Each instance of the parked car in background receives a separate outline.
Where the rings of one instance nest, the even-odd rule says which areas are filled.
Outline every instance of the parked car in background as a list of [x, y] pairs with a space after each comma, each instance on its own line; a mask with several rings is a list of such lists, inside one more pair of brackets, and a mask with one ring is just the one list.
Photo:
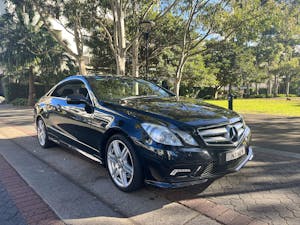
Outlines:
[[173, 188], [199, 184], [239, 170], [254, 156], [250, 144], [251, 132], [241, 116], [232, 111], [205, 103], [182, 100], [178, 100], [171, 92], [152, 83], [141, 79], [118, 76], [71, 76], [58, 83], [44, 96], [36, 104], [34, 110], [38, 139], [41, 146], [47, 148], [56, 143], [75, 150], [105, 165], [114, 184], [122, 191], [132, 191], [141, 187], [145, 182], [160, 187]]

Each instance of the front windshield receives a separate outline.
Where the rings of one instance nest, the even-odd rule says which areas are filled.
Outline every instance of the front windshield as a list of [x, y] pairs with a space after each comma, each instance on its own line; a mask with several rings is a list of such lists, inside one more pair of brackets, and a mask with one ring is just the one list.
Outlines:
[[95, 77], [93, 78], [88, 78], [90, 84], [92, 88], [94, 93], [99, 100], [113, 102], [122, 100], [126, 100], [138, 98], [150, 98], [154, 97], [163, 98], [174, 96], [172, 94], [152, 83], [141, 79], [128, 78], [122, 77]]

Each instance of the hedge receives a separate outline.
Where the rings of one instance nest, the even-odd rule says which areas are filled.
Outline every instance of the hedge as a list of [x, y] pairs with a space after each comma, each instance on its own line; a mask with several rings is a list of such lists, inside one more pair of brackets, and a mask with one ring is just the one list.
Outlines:
[[[3, 92], [7, 102], [10, 102], [18, 98], [23, 98], [27, 99], [28, 97], [28, 84], [23, 83], [19, 83], [9, 82], [7, 78], [3, 77], [1, 81], [2, 81]], [[37, 100], [45, 94], [45, 89], [46, 89], [44, 85], [38, 84], [35, 83], [36, 95]]]

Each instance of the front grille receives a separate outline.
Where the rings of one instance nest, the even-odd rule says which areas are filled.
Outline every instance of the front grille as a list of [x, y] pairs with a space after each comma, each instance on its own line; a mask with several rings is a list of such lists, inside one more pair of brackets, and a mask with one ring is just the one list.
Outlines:
[[234, 169], [238, 166], [239, 166], [242, 161], [248, 156], [246, 155], [243, 156], [237, 159], [227, 162], [224, 164], [219, 164], [218, 162], [214, 161], [213, 161], [208, 164], [204, 166], [202, 170], [196, 171], [193, 174], [194, 177], [209, 178], [207, 177], [222, 175], [222, 174], [226, 174], [229, 171]]
[[242, 118], [235, 118], [230, 120], [230, 122], [226, 124], [216, 125], [205, 127], [198, 128], [198, 133], [201, 137], [205, 143], [206, 145], [223, 146], [236, 146], [243, 135], [245, 130], [245, 126], [243, 122]]
[[211, 163], [207, 165], [207, 166], [203, 171], [201, 174], [202, 177], [207, 177], [213, 175], [216, 171], [216, 164], [212, 162]]

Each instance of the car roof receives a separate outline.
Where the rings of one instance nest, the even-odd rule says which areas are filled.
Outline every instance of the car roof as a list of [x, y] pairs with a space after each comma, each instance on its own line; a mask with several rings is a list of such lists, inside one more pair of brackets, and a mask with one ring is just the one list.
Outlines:
[[73, 75], [66, 78], [66, 79], [71, 78], [69, 79], [74, 78], [86, 78], [84, 79], [89, 78], [122, 78], [126, 79], [129, 78], [134, 79], [134, 77], [127, 76], [121, 75], [114, 75], [110, 74], [104, 75], [100, 75], [94, 74], [96, 75]]
[[67, 77], [60, 82], [58, 83], [64, 83], [62, 82], [70, 81], [75, 79], [83, 81], [86, 81], [90, 79], [113, 78], [131, 79], [136, 79], [133, 77], [117, 75], [100, 75], [94, 74], [96, 75], [72, 75]]

